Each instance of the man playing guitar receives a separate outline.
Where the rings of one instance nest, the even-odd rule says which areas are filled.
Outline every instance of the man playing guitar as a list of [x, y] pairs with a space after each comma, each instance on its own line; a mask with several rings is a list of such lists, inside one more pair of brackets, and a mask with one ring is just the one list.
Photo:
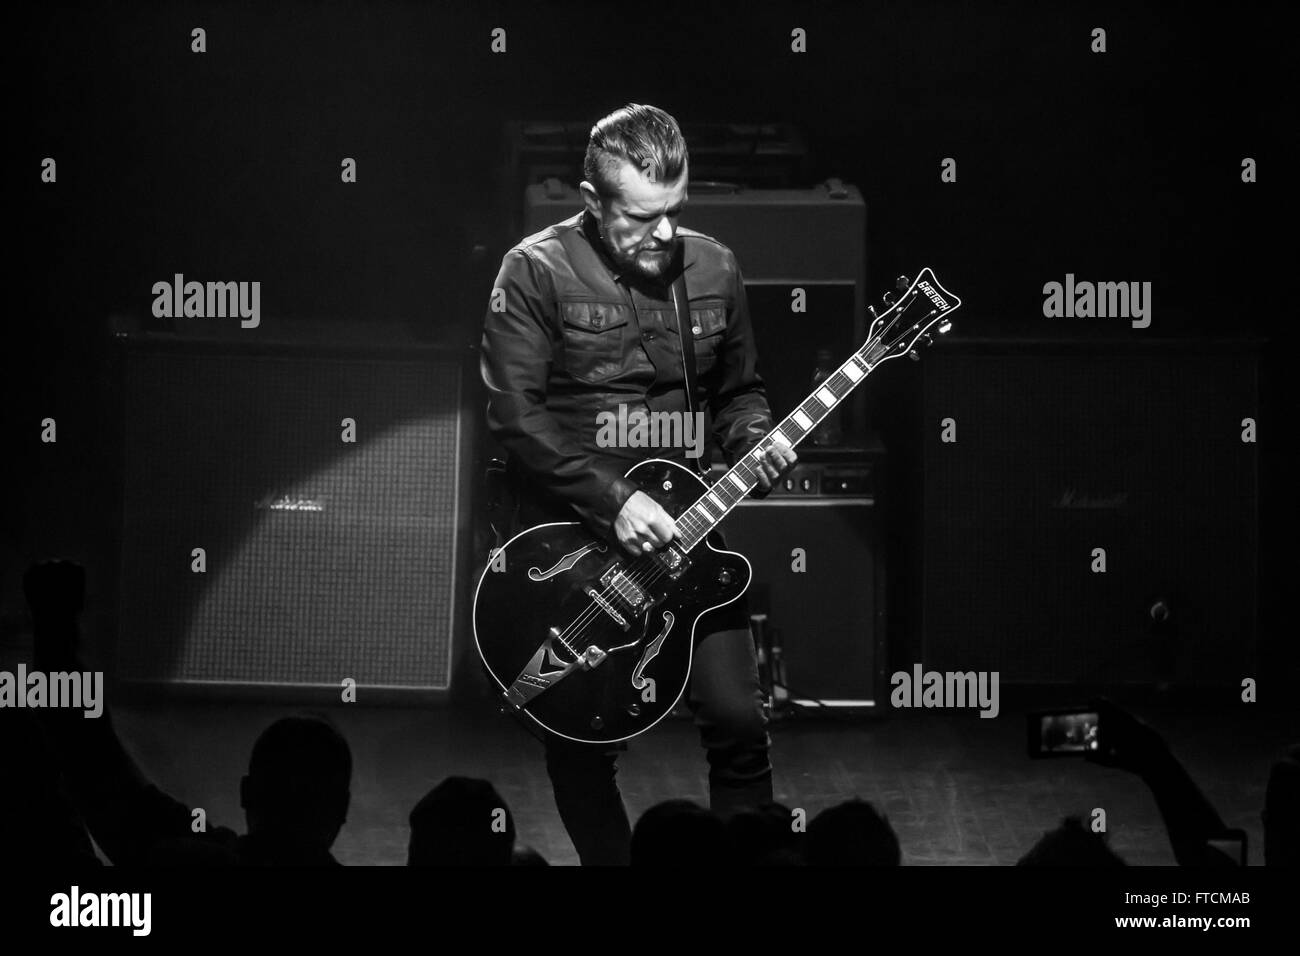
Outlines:
[[[633, 104], [612, 112], [593, 126], [584, 163], [583, 212], [521, 241], [504, 256], [484, 326], [480, 370], [489, 393], [488, 428], [508, 454], [507, 473], [518, 503], [515, 529], [553, 521], [575, 521], [634, 556], [662, 549], [677, 536], [674, 521], [663, 507], [624, 476], [629, 467], [649, 457], [696, 465], [684, 447], [612, 447], [598, 440], [599, 417], [621, 406], [641, 414], [702, 410], [712, 422], [712, 434], [731, 465], [751, 449], [774, 427], [756, 357], [742, 277], [732, 252], [715, 239], [677, 226], [688, 194], [688, 152], [676, 120], [658, 108]], [[710, 807], [722, 815], [772, 800], [770, 745], [746, 600], [742, 597], [699, 618], [688, 700], [708, 756]], [[546, 743], [546, 762], [559, 812], [584, 865], [628, 863], [631, 828], [615, 778], [617, 754], [627, 745], [578, 743], [552, 735]], [[793, 448], [776, 443], [762, 460], [754, 497], [762, 497], [797, 460]], [[686, 394], [683, 341], [677, 315], [688, 307], [696, 368], [693, 401]], [[685, 276], [688, 303], [673, 294], [678, 276]]]

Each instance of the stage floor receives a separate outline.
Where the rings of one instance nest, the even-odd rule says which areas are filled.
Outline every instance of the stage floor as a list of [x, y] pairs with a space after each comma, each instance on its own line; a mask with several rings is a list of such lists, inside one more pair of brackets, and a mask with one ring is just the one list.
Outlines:
[[[1094, 807], [1106, 809], [1111, 846], [1131, 865], [1172, 865], [1174, 861], [1153, 797], [1138, 777], [1071, 758], [1031, 761], [1024, 756], [1024, 713], [1004, 703], [997, 719], [981, 719], [975, 711], [895, 711], [873, 718], [799, 716], [772, 728], [776, 797], [782, 804], [806, 809], [809, 819], [830, 805], [857, 795], [884, 810], [899, 836], [906, 865], [1011, 865], [1044, 833], [1072, 813], [1088, 819]], [[489, 708], [440, 706], [423, 709], [336, 705], [327, 710], [350, 741], [355, 764], [351, 815], [335, 846], [335, 856], [345, 864], [399, 865], [405, 863], [408, 811], [426, 791], [449, 774], [483, 777], [495, 783], [515, 817], [520, 842], [534, 847], [553, 864], [576, 864], [577, 858], [554, 808], [539, 745], [529, 734]], [[119, 731], [157, 785], [184, 802], [206, 809], [209, 822], [244, 829], [237, 791], [253, 742], [267, 723], [297, 708], [259, 704], [171, 702], [122, 705], [114, 711]], [[1202, 702], [1156, 701], [1131, 708], [1159, 729], [1228, 824], [1249, 832], [1251, 866], [1263, 864], [1259, 817], [1269, 765], [1283, 746], [1300, 738], [1293, 713], [1272, 716], [1247, 704], [1210, 707]], [[620, 781], [632, 819], [658, 801], [679, 796], [707, 803], [706, 760], [690, 720], [672, 718], [638, 739], [620, 759]]]

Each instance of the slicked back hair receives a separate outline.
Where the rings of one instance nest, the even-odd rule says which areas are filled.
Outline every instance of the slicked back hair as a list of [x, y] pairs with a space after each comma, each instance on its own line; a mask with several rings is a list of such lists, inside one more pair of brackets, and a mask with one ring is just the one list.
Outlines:
[[688, 156], [686, 144], [676, 120], [663, 110], [648, 105], [628, 104], [598, 121], [592, 128], [584, 163], [584, 177], [604, 200], [618, 197], [617, 172], [625, 159], [657, 182], [672, 182], [679, 178], [686, 168]]

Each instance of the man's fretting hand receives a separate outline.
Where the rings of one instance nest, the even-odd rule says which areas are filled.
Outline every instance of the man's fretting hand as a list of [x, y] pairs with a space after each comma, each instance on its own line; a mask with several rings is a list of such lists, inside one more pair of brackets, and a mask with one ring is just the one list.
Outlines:
[[770, 491], [776, 481], [793, 467], [798, 461], [797, 455], [791, 446], [774, 441], [768, 448], [765, 455], [757, 461], [757, 482], [760, 489], [764, 492]]
[[619, 543], [630, 555], [637, 556], [650, 552], [667, 544], [676, 536], [675, 522], [653, 498], [641, 491], [637, 491], [625, 502], [612, 527]]

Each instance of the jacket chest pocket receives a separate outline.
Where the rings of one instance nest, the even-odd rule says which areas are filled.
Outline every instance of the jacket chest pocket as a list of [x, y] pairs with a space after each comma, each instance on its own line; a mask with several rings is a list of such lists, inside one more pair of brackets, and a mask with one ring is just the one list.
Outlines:
[[694, 342], [698, 375], [703, 376], [715, 366], [722, 352], [726, 322], [726, 313], [724, 304], [720, 302], [702, 302], [691, 306], [692, 330], [695, 340]]
[[613, 303], [578, 301], [561, 301], [560, 306], [566, 370], [571, 377], [583, 382], [596, 383], [607, 381], [623, 368], [624, 344], [631, 317], [627, 306]]

